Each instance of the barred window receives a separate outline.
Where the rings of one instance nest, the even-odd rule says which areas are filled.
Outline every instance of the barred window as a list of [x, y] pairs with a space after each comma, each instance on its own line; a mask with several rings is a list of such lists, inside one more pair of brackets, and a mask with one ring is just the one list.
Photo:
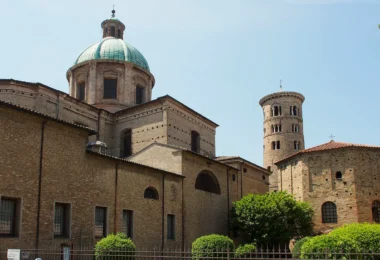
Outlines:
[[1, 198], [0, 203], [0, 236], [17, 236], [17, 224], [19, 220], [17, 212], [18, 202], [18, 200], [16, 199], [5, 198]]
[[159, 198], [158, 193], [156, 189], [152, 187], [148, 187], [144, 192], [144, 198], [158, 200]]
[[132, 238], [133, 232], [133, 211], [131, 210], [123, 210], [122, 227], [122, 231], [127, 237]]
[[322, 206], [322, 223], [337, 223], [337, 211], [335, 203], [331, 202], [325, 202]]
[[108, 234], [106, 234], [107, 212], [107, 208], [103, 207], [96, 207], [95, 210], [95, 237], [98, 238], [104, 237]]
[[58, 203], [55, 204], [54, 221], [54, 237], [61, 237], [68, 238], [70, 233], [70, 204]]
[[167, 217], [167, 239], [174, 240], [175, 240], [175, 215], [168, 214]]
[[103, 98], [108, 99], [116, 99], [117, 95], [117, 79], [104, 79], [104, 93]]
[[380, 202], [379, 200], [375, 200], [374, 202], [373, 200], [372, 209], [373, 221], [379, 223], [380, 223]]

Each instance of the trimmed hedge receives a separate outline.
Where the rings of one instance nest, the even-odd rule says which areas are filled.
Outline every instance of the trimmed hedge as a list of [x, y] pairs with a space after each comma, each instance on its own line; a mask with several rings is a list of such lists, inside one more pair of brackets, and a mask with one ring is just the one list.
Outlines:
[[301, 254], [301, 248], [303, 244], [307, 241], [311, 239], [311, 237], [305, 237], [297, 241], [296, 242], [293, 249], [292, 256], [292, 257], [297, 259], [300, 258]]
[[132, 260], [134, 259], [135, 251], [136, 247], [132, 240], [122, 233], [118, 233], [115, 235], [111, 234], [97, 242], [95, 249], [95, 255], [97, 260], [118, 259], [127, 259]]
[[[340, 258], [345, 257], [365, 259], [380, 259], [380, 256], [364, 255], [367, 253], [378, 253], [380, 250], [380, 224], [358, 223], [346, 225], [329, 232], [329, 234], [317, 236], [306, 241], [301, 247], [301, 257], [306, 259], [311, 258]], [[359, 253], [361, 255], [355, 255], [355, 253]], [[349, 254], [354, 254], [350, 256]]]
[[241, 245], [236, 249], [235, 253], [235, 257], [238, 258], [246, 258], [255, 255], [256, 251], [256, 246], [252, 244], [244, 244], [246, 245]]
[[211, 257], [227, 257], [228, 253], [226, 252], [230, 252], [230, 256], [233, 256], [234, 250], [235, 252], [235, 247], [233, 241], [229, 237], [215, 234], [211, 234], [197, 238], [192, 244], [192, 259], [196, 260], [200, 260], [204, 258]]

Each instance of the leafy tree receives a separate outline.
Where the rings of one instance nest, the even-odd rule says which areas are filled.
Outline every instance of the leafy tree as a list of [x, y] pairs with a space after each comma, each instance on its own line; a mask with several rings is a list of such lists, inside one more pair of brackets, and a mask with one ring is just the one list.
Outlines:
[[245, 241], [249, 243], [268, 244], [273, 244], [288, 243], [291, 238], [296, 237], [302, 237], [311, 235], [313, 226], [312, 218], [313, 212], [310, 206], [306, 203], [302, 202], [298, 202], [290, 195], [285, 192], [274, 192], [261, 195], [256, 195], [250, 194], [235, 202], [232, 211], [232, 219], [231, 228], [239, 231]]

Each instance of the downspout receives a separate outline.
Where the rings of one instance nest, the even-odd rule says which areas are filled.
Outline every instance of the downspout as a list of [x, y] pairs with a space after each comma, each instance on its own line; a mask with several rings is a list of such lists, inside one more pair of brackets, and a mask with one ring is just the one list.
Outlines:
[[185, 216], [184, 207], [184, 178], [182, 178], [182, 206], [181, 204], [182, 210], [182, 251], [186, 250], [185, 249], [185, 218], [184, 214]]
[[163, 174], [162, 179], [162, 234], [161, 249], [162, 253], [164, 249], [164, 242], [165, 234], [164, 230], [165, 226], [165, 178], [166, 174]]
[[118, 168], [119, 164], [117, 163], [116, 162], [115, 171], [115, 189], [114, 206], [114, 234], [118, 233], [117, 232], [117, 208], [118, 202], [117, 198], [118, 192]]
[[38, 200], [37, 205], [37, 209], [36, 228], [36, 239], [35, 246], [38, 251], [39, 246], [39, 242], [40, 232], [39, 234], [40, 228], [40, 221], [41, 201], [41, 193], [42, 183], [43, 163], [43, 157], [44, 139], [45, 125], [47, 122], [46, 120], [42, 122], [41, 129], [40, 149], [39, 167], [38, 186], [38, 193], [37, 198]]
[[231, 169], [227, 168], [227, 232], [228, 230], [227, 234], [229, 234], [229, 230], [230, 218], [230, 202], [229, 185], [229, 170]]

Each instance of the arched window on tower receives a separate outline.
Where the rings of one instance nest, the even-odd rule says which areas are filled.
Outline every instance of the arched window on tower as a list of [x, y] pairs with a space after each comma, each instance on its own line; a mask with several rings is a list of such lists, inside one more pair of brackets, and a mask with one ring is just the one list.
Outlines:
[[282, 107], [278, 105], [274, 105], [273, 107], [272, 105], [272, 116], [280, 116], [282, 113], [281, 108]]
[[374, 202], [373, 200], [372, 207], [372, 211], [373, 221], [377, 223], [380, 223], [380, 202], [379, 200], [375, 200]]
[[295, 150], [299, 150], [300, 148], [300, 142], [298, 141], [294, 141], [294, 148]]
[[196, 189], [212, 193], [216, 194], [220, 194], [220, 187], [217, 179], [213, 173], [209, 171], [205, 170], [205, 171], [200, 172], [197, 177], [195, 185], [195, 189]]
[[338, 171], [337, 171], [335, 175], [336, 179], [338, 180], [342, 180], [342, 172]]
[[111, 36], [114, 37], [115, 37], [115, 28], [113, 25], [111, 28]]
[[158, 193], [156, 189], [152, 187], [149, 187], [145, 189], [144, 194], [144, 198], [149, 199], [158, 200], [159, 198]]
[[297, 116], [298, 112], [298, 110], [297, 106], [290, 106], [290, 115]]
[[277, 141], [276, 144], [276, 150], [279, 150], [280, 148], [280, 141]]
[[271, 129], [272, 131], [270, 132], [274, 133], [275, 132], [275, 128], [274, 125], [271, 125]]
[[191, 131], [191, 151], [198, 153], [200, 152], [200, 137], [199, 133], [195, 131]]
[[121, 134], [120, 152], [120, 156], [123, 157], [127, 157], [131, 155], [132, 155], [132, 130], [130, 129], [125, 129]]
[[337, 223], [337, 211], [335, 203], [328, 201], [330, 202], [325, 202], [322, 206], [322, 223]]

